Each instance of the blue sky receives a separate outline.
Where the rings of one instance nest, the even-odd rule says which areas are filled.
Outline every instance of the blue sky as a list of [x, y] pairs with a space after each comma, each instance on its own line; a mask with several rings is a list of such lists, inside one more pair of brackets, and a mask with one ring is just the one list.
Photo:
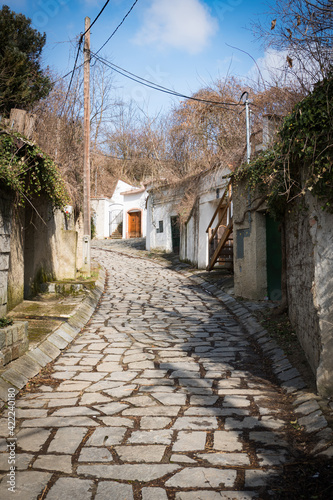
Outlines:
[[[251, 28], [251, 22], [267, 10], [267, 2], [260, 0], [138, 0], [130, 15], [112, 39], [103, 49], [100, 54], [116, 64], [147, 79], [186, 94], [190, 94], [217, 79], [225, 77], [227, 73], [241, 77], [247, 77], [254, 63], [248, 55], [227, 46], [232, 45], [246, 51], [259, 62], [263, 58], [269, 59], [273, 54], [265, 55], [260, 43], [255, 40]], [[30, 17], [35, 28], [47, 34], [47, 42], [43, 52], [43, 66], [49, 66], [60, 76], [72, 69], [75, 55], [75, 44], [78, 36], [84, 29], [84, 17], [89, 16], [93, 22], [106, 0], [8, 0], [5, 4], [15, 11]], [[164, 112], [179, 100], [148, 89], [117, 75], [115, 81], [118, 94], [126, 100], [132, 99], [140, 106], [152, 114], [161, 108]], [[91, 31], [91, 51], [97, 51], [110, 35], [133, 4], [134, 0], [111, 0]]]

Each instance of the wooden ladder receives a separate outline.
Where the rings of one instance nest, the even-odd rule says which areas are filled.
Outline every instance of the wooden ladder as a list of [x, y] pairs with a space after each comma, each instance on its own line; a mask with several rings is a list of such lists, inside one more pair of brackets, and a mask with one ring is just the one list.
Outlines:
[[[207, 267], [207, 271], [211, 271], [217, 262], [226, 264], [227, 263], [231, 264], [231, 268], [233, 265], [233, 239], [232, 235], [233, 231], [232, 206], [232, 185], [230, 181], [215, 211], [206, 231], [209, 237], [208, 241], [209, 249], [209, 263]], [[214, 229], [212, 226], [220, 211], [221, 212], [216, 225]], [[226, 226], [221, 223], [226, 216], [228, 222]], [[223, 227], [223, 232], [221, 236], [218, 235], [218, 231]], [[214, 250], [214, 242], [217, 243]]]

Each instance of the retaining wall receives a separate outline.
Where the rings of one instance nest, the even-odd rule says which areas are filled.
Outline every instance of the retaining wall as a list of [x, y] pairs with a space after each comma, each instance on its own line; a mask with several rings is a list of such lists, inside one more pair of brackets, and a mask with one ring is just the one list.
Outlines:
[[23, 355], [28, 349], [29, 344], [28, 337], [28, 322], [17, 322], [12, 325], [0, 329], [0, 369], [4, 367], [5, 365]]

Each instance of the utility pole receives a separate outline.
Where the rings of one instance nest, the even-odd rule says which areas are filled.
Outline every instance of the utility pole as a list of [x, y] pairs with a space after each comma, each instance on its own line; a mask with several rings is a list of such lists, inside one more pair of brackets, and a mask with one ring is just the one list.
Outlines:
[[84, 50], [84, 189], [83, 212], [83, 230], [84, 234], [83, 239], [83, 273], [90, 277], [91, 265], [91, 259], [90, 255], [91, 241], [90, 188], [90, 18], [86, 16], [85, 21]]
[[[246, 125], [246, 134], [247, 154], [247, 164], [249, 164], [251, 159], [251, 129], [250, 131], [251, 126], [250, 119], [249, 96], [247, 91], [244, 91], [242, 95], [241, 94], [240, 102], [245, 94], [246, 95], [245, 102]], [[250, 232], [246, 235], [249, 235], [251, 231], [251, 224], [252, 220], [251, 213], [251, 204], [252, 206], [251, 197], [251, 192], [249, 187], [248, 192], [248, 213], [249, 229], [247, 230]]]
[[249, 106], [248, 93], [246, 92], [245, 108], [246, 110], [246, 127], [247, 147], [247, 163], [250, 163], [251, 153], [251, 144], [250, 137], [251, 133], [250, 128], [250, 111]]

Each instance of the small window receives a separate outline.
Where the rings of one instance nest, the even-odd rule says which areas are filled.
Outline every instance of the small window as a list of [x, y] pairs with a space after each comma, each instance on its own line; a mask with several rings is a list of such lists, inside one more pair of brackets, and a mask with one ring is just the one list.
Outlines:
[[158, 224], [158, 228], [156, 230], [157, 233], [163, 233], [163, 221], [159, 221]]

